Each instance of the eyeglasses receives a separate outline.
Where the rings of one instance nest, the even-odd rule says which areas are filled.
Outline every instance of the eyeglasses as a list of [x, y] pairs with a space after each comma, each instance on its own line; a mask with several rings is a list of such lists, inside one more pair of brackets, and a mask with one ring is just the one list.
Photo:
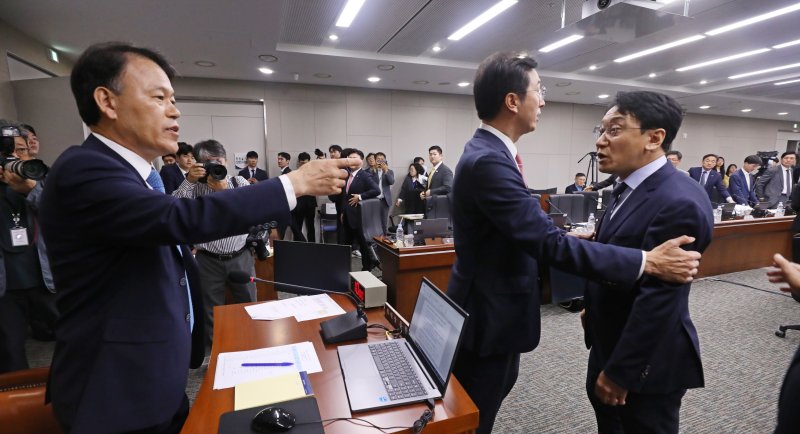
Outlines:
[[633, 129], [640, 130], [644, 130], [644, 128], [638, 127], [625, 127], [613, 126], [609, 129], [601, 128], [598, 132], [598, 138], [603, 135], [609, 138], [613, 138], [617, 137], [621, 134], [623, 130]]
[[27, 147], [22, 147], [18, 148], [15, 148], [14, 152], [17, 154], [26, 154], [29, 152], [29, 148]]
[[546, 94], [546, 86], [542, 86], [538, 89], [528, 89], [521, 93], [535, 92], [537, 93], [540, 98], [540, 99], [544, 99]]

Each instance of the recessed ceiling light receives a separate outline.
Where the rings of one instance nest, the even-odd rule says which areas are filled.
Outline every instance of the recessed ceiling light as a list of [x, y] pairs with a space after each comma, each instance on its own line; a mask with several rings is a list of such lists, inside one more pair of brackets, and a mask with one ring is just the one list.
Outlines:
[[319, 78], [325, 79], [333, 77], [331, 76], [333, 75], [326, 73], [314, 73], [313, 76]]
[[556, 49], [564, 46], [579, 40], [583, 38], [583, 35], [574, 34], [567, 37], [546, 46], [538, 50], [540, 51], [538, 52], [547, 53]]
[[272, 69], [264, 67], [262, 67], [258, 69], [261, 73], [269, 75], [269, 74], [273, 74], [274, 71]]
[[273, 55], [272, 55], [263, 54], [258, 56], [259, 60], [264, 61], [262, 62], [272, 63], [278, 61], [277, 57]]
[[772, 48], [776, 49], [780, 49], [795, 45], [800, 44], [800, 39], [796, 39], [798, 40], [795, 40], [779, 44], [772, 46]]
[[332, 41], [336, 41], [340, 38], [335, 34], [330, 34], [328, 38]]
[[602, 94], [598, 95], [598, 98], [603, 99], [605, 99], [609, 97], [609, 95], [607, 94]]
[[458, 41], [462, 38], [487, 22], [493, 18], [518, 2], [518, 0], [502, 0], [459, 29], [448, 37], [448, 40]]
[[567, 95], [571, 96], [580, 94], [580, 91], [569, 91], [571, 92], [566, 92], [565, 95]]
[[699, 109], [706, 110], [710, 108], [710, 106], [708, 105], [702, 105], [704, 106], [699, 106]]
[[203, 60], [198, 60], [193, 63], [197, 66], [204, 67], [213, 67], [217, 64], [213, 63], [215, 62]]
[[782, 116], [788, 115], [788, 112], [781, 112], [777, 113], [777, 115]]
[[784, 65], [772, 68], [734, 75], [727, 78], [731, 79], [736, 79], [756, 75], [778, 71], [788, 69], [800, 67], [800, 63], [796, 63], [792, 64]]
[[589, 70], [593, 70], [592, 71], [597, 69], [599, 68], [595, 65], [590, 65], [589, 68]]
[[763, 14], [740, 21], [721, 27], [717, 28], [705, 33], [707, 35], [712, 36], [736, 29], [766, 20], [795, 11], [800, 10], [800, 3], [793, 4], [794, 5], [779, 9]]
[[395, 67], [394, 65], [386, 64], [382, 64], [377, 66], [377, 69], [384, 71], [389, 71], [395, 69]]
[[440, 46], [436, 45], [432, 47], [432, 50], [435, 52], [439, 52], [443, 49]]
[[468, 82], [461, 82], [457, 83], [457, 86], [462, 87], [466, 87], [470, 85], [470, 83]]
[[769, 51], [769, 48], [763, 48], [761, 49], [753, 50], [724, 57], [711, 60], [692, 65], [681, 67], [676, 69], [676, 71], [680, 72], [724, 62], [741, 58], [763, 53]]
[[795, 83], [800, 82], [800, 79], [792, 79], [794, 80], [783, 81], [774, 83], [774, 85], [778, 86], [783, 85]]
[[372, 77], [368, 77], [367, 80], [372, 83], [376, 83], [380, 81], [381, 79], [380, 77], [374, 76], [370, 76]]
[[424, 85], [429, 84], [429, 81], [425, 80], [416, 80], [412, 82], [414, 83], [412, 84]]
[[557, 87], [567, 87], [571, 85], [573, 83], [569, 82], [559, 82], [554, 85]]
[[524, 53], [519, 53], [516, 57], [519, 59], [523, 59], [529, 56], [527, 54], [523, 52]]
[[365, 0], [348, 0], [348, 1], [342, 10], [337, 20], [336, 25], [338, 27], [349, 27], [356, 16], [365, 2]]
[[704, 85], [708, 83], [708, 81], [706, 80], [702, 80], [698, 83], [701, 85]]
[[622, 57], [614, 60], [614, 62], [619, 63], [626, 62], [626, 61], [641, 57], [658, 52], [706, 38], [704, 35], [695, 35], [690, 37], [689, 37], [658, 46]]
[[650, 78], [655, 78], [656, 76], [656, 74], [655, 73], [651, 73], [647, 76]]
[[750, 112], [753, 110], [749, 108], [744, 108], [746, 109], [742, 109], [741, 112], [748, 113], [746, 112]]
[[452, 83], [448, 82], [439, 82], [438, 85], [449, 85]]

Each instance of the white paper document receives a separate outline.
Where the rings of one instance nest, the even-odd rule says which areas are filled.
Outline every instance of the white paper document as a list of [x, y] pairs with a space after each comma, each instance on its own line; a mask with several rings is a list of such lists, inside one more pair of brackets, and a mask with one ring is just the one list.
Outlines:
[[[213, 389], [218, 390], [233, 387], [240, 383], [257, 380], [290, 372], [296, 372], [305, 371], [309, 374], [323, 371], [312, 343], [307, 341], [301, 343], [246, 351], [222, 353], [218, 355]], [[242, 366], [248, 364], [284, 364], [287, 366]]]
[[274, 320], [294, 316], [298, 322], [344, 314], [345, 312], [333, 299], [326, 294], [309, 296], [301, 296], [247, 306], [246, 305], [245, 309], [253, 320]]

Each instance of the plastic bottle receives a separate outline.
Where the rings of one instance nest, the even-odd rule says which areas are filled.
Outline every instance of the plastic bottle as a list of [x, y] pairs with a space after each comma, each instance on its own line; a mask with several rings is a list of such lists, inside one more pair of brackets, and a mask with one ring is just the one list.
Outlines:
[[588, 217], [587, 224], [586, 226], [587, 232], [591, 233], [594, 232], [596, 222], [594, 213], [590, 213]]
[[403, 229], [402, 224], [398, 224], [397, 226], [396, 233], [396, 241], [398, 246], [402, 246], [404, 245], [403, 236], [404, 238], [404, 233]]
[[722, 207], [720, 204], [713, 212], [713, 219], [715, 223], [717, 222], [721, 222], [722, 216]]
[[785, 214], [785, 208], [783, 202], [779, 202], [777, 206], [776, 212], [776, 216], [779, 217], [783, 217]]

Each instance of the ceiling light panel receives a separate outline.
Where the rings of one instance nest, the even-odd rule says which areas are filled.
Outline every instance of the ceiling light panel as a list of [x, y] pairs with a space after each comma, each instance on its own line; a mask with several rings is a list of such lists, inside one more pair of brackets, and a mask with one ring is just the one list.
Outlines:
[[796, 39], [798, 40], [795, 40], [779, 44], [772, 46], [773, 49], [780, 49], [800, 44], [800, 39]]
[[783, 85], [796, 83], [800, 82], [800, 79], [792, 79], [794, 80], [783, 81], [774, 83], [774, 85], [779, 86]]
[[677, 68], [676, 71], [681, 72], [712, 65], [729, 61], [745, 57], [747, 57], [759, 54], [770, 51], [772, 51], [768, 48], [763, 48], [761, 49], [753, 50], [728, 56], [707, 61], [692, 65]]
[[539, 52], [548, 53], [554, 50], [574, 42], [583, 39], [583, 35], [574, 34], [546, 46], [540, 49], [539, 48]]
[[348, 0], [337, 20], [336, 25], [338, 27], [342, 27], [346, 28], [350, 26], [358, 13], [365, 2], [365, 0]]
[[638, 58], [679, 46], [700, 40], [706, 37], [703, 35], [693, 35], [693, 36], [685, 38], [665, 44], [661, 45], [645, 50], [615, 59], [614, 62], [621, 63]]
[[793, 63], [795, 64], [790, 64], [761, 70], [755, 71], [734, 75], [727, 77], [730, 79], [736, 79], [741, 78], [773, 72], [789, 69], [800, 67], [800, 63]]
[[800, 10], [800, 3], [796, 3], [796, 4], [759, 15], [721, 27], [717, 28], [705, 33], [707, 36], [714, 36], [733, 30], [770, 19], [776, 17]]
[[457, 41], [470, 33], [518, 2], [518, 0], [502, 0], [459, 29], [448, 37], [448, 40]]

